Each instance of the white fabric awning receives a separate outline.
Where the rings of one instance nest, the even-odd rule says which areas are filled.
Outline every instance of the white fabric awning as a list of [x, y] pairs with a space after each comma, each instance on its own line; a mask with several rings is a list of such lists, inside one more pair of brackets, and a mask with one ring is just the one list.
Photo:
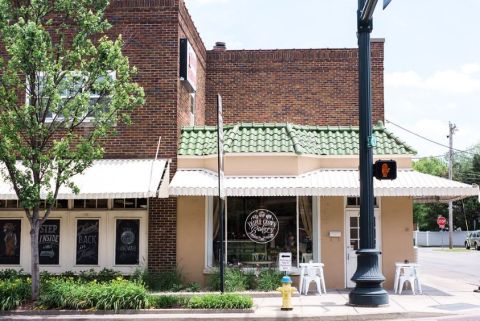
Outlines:
[[[359, 196], [359, 170], [325, 169], [310, 172], [296, 176], [225, 176], [226, 196], [305, 196], [309, 195], [318, 196]], [[446, 201], [459, 199], [471, 196], [478, 196], [480, 192], [479, 187], [475, 185], [470, 185], [410, 170], [398, 170], [397, 179], [392, 181], [386, 180], [381, 181], [374, 179], [374, 196], [406, 196], [413, 197], [418, 200], [431, 201]], [[169, 188], [170, 196], [192, 196], [196, 195], [213, 196], [218, 195], [218, 188], [217, 173], [202, 169], [183, 169], [177, 171], [173, 178]]]
[[[79, 187], [80, 193], [75, 195], [70, 188], [63, 186], [59, 189], [58, 199], [94, 199], [117, 198], [144, 198], [153, 197], [168, 198], [169, 168], [169, 161], [165, 159], [154, 160], [152, 159], [105, 159], [94, 161], [93, 165], [85, 170], [83, 174], [75, 175], [71, 180]], [[0, 199], [18, 199], [10, 183], [0, 179]]]

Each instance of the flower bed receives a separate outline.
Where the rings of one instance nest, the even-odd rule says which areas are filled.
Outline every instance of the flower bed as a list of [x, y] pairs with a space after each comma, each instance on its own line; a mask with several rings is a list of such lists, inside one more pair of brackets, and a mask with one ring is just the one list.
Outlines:
[[[129, 280], [117, 275], [114, 279], [100, 278], [100, 281], [92, 277], [87, 278], [71, 275], [63, 275], [57, 276], [46, 274], [42, 274], [40, 295], [35, 308], [46, 309], [103, 310], [146, 309], [153, 308], [160, 309], [177, 308], [200, 309], [247, 309], [253, 307], [253, 301], [250, 296], [235, 294], [196, 294], [191, 296], [167, 295], [152, 295], [145, 287], [143, 283], [136, 280]], [[31, 291], [31, 281], [27, 274], [8, 271], [0, 271], [0, 310], [13, 310], [30, 300]]]

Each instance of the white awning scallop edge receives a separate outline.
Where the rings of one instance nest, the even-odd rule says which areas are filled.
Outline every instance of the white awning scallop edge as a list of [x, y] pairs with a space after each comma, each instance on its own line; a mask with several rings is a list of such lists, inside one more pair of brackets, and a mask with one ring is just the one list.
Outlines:
[[[92, 165], [81, 174], [73, 176], [72, 181], [79, 187], [80, 193], [74, 194], [69, 187], [62, 186], [59, 191], [57, 199], [79, 199], [146, 198], [153, 197], [168, 198], [169, 172], [170, 159], [102, 159], [100, 160], [95, 160]], [[18, 199], [10, 183], [0, 178], [0, 199]], [[44, 198], [46, 193], [42, 192]]]
[[[358, 170], [344, 169], [322, 169], [295, 176], [225, 176], [226, 196], [306, 196], [310, 195], [317, 196], [359, 196], [359, 175]], [[374, 195], [379, 196], [394, 196], [398, 197], [405, 196], [421, 200], [449, 201], [472, 196], [480, 196], [480, 188], [476, 185], [470, 185], [410, 170], [398, 170], [397, 179], [390, 181], [385, 180], [381, 181], [374, 179]], [[203, 169], [179, 169], [175, 174], [168, 189], [171, 196], [213, 196], [218, 195], [218, 182], [216, 172]]]

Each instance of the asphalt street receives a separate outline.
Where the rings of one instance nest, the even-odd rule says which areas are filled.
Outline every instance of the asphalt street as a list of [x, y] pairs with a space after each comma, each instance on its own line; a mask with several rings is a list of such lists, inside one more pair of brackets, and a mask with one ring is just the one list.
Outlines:
[[472, 250], [467, 250], [459, 248], [454, 248], [453, 250], [449, 250], [447, 246], [443, 248], [418, 248], [418, 259], [423, 275], [426, 275], [453, 280], [457, 282], [465, 283], [465, 285], [472, 285], [476, 287], [480, 286], [480, 251]]

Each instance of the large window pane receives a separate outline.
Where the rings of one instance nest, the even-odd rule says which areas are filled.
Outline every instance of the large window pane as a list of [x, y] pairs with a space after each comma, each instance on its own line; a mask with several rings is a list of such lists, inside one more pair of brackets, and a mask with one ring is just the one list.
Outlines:
[[98, 265], [98, 250], [99, 228], [99, 219], [82, 219], [77, 221], [77, 233], [76, 256], [76, 264], [81, 265]]
[[308, 196], [308, 197], [301, 196], [303, 197], [298, 197], [299, 227], [299, 256], [300, 262], [308, 262], [314, 259], [313, 252], [313, 237], [314, 231], [313, 231], [312, 208], [312, 197]]
[[1, 219], [0, 222], [0, 264], [20, 264], [20, 253], [21, 231], [21, 220], [5, 220]]
[[140, 220], [136, 219], [118, 219], [116, 222], [116, 238], [115, 261], [115, 265], [137, 265], [139, 262], [139, 232]]
[[[297, 218], [296, 197], [229, 197], [227, 201], [226, 219], [227, 259], [227, 264], [246, 266], [244, 265], [276, 266], [278, 252], [292, 252], [292, 263], [296, 266], [297, 258]], [[217, 205], [215, 200], [213, 208], [213, 232], [215, 261], [218, 265], [220, 244]], [[310, 227], [311, 225], [311, 214], [310, 216]]]
[[60, 219], [51, 219], [44, 222], [40, 228], [39, 235], [39, 240], [38, 244], [39, 250], [39, 263], [46, 265], [59, 265], [60, 235]]

